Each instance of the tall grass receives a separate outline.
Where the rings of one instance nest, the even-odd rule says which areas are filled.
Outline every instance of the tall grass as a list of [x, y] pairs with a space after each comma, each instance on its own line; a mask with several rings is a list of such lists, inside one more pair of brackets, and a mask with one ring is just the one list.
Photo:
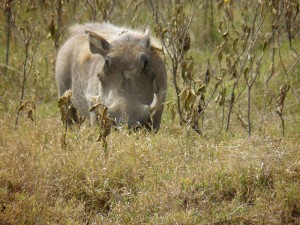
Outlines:
[[96, 142], [97, 135], [93, 128], [74, 129], [68, 133], [68, 144], [66, 149], [62, 149], [60, 141], [63, 129], [57, 118], [48, 118], [34, 122], [27, 120], [21, 120], [20, 128], [16, 132], [11, 122], [12, 117], [6, 116], [1, 122], [2, 131], [0, 137], [1, 158], [0, 163], [0, 201], [1, 209], [0, 220], [2, 224], [81, 224], [85, 223], [106, 224], [208, 224], [297, 224], [299, 220], [300, 195], [299, 176], [300, 166], [299, 147], [299, 133], [291, 139], [280, 139], [268, 134], [254, 135], [250, 138], [240, 135], [234, 137], [228, 134], [207, 136], [202, 138], [168, 122], [164, 124], [160, 132], [155, 134], [145, 132], [113, 131], [108, 138], [108, 156], [106, 156], [101, 144]]

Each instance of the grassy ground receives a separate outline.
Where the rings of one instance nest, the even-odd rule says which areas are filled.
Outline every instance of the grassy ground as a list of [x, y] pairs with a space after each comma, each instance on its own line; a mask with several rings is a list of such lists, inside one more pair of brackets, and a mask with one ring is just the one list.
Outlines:
[[7, 224], [164, 224], [298, 224], [300, 217], [300, 177], [299, 132], [290, 138], [283, 139], [271, 136], [266, 133], [247, 138], [246, 136], [214, 133], [203, 137], [166, 121], [158, 134], [141, 132], [115, 131], [108, 137], [108, 148], [106, 154], [100, 143], [95, 142], [98, 131], [91, 128], [75, 128], [67, 134], [67, 149], [60, 147], [63, 128], [58, 117], [47, 117], [33, 122], [27, 119], [21, 119], [19, 129], [15, 130], [12, 122], [14, 118], [7, 114], [1, 120], [0, 149], [0, 224]]

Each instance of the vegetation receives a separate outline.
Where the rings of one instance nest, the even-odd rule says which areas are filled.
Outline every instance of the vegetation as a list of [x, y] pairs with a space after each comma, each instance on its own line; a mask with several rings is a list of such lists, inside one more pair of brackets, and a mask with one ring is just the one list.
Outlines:
[[[5, 0], [0, 17], [0, 128], [0, 224], [300, 224], [300, 216], [300, 35], [299, 2], [295, 0], [264, 0], [256, 1], [218, 0], [186, 1], [170, 0], [163, 1], [149, 0], [95, 0], [91, 1]], [[107, 132], [100, 127], [90, 127], [86, 124], [70, 127], [61, 122], [54, 77], [54, 64], [57, 51], [67, 36], [67, 26], [90, 21], [106, 21], [139, 29], [149, 27], [154, 35], [162, 42], [169, 74], [168, 97], [160, 131], [156, 134], [142, 130], [135, 132], [125, 129]]]

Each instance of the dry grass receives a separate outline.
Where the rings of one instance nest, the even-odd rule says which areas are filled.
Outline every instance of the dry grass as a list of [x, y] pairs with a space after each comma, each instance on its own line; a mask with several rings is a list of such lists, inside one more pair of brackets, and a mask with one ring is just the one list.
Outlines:
[[74, 129], [67, 134], [67, 149], [61, 149], [60, 142], [63, 128], [58, 118], [40, 119], [35, 122], [23, 120], [16, 131], [10, 122], [14, 119], [7, 115], [1, 118], [0, 151], [0, 224], [172, 224], [297, 224], [300, 220], [300, 175], [299, 134], [289, 139], [276, 139], [265, 134], [261, 136], [255, 135], [250, 138], [245, 138], [241, 135], [234, 138], [228, 135], [200, 137], [172, 124], [165, 123], [158, 134], [139, 132], [130, 134], [126, 131], [112, 132], [108, 139], [108, 155], [104, 153], [100, 143], [95, 142], [98, 132], [90, 128]]

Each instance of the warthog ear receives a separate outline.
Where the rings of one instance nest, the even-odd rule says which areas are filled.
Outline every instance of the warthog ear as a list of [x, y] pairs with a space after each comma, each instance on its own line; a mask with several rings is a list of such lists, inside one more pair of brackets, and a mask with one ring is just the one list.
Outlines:
[[91, 31], [86, 31], [86, 32], [88, 35], [88, 39], [91, 53], [95, 54], [99, 54], [105, 57], [110, 49], [110, 45], [104, 38], [100, 36], [96, 33]]
[[144, 36], [142, 40], [142, 44], [147, 48], [150, 48], [150, 31], [147, 29], [144, 34]]

